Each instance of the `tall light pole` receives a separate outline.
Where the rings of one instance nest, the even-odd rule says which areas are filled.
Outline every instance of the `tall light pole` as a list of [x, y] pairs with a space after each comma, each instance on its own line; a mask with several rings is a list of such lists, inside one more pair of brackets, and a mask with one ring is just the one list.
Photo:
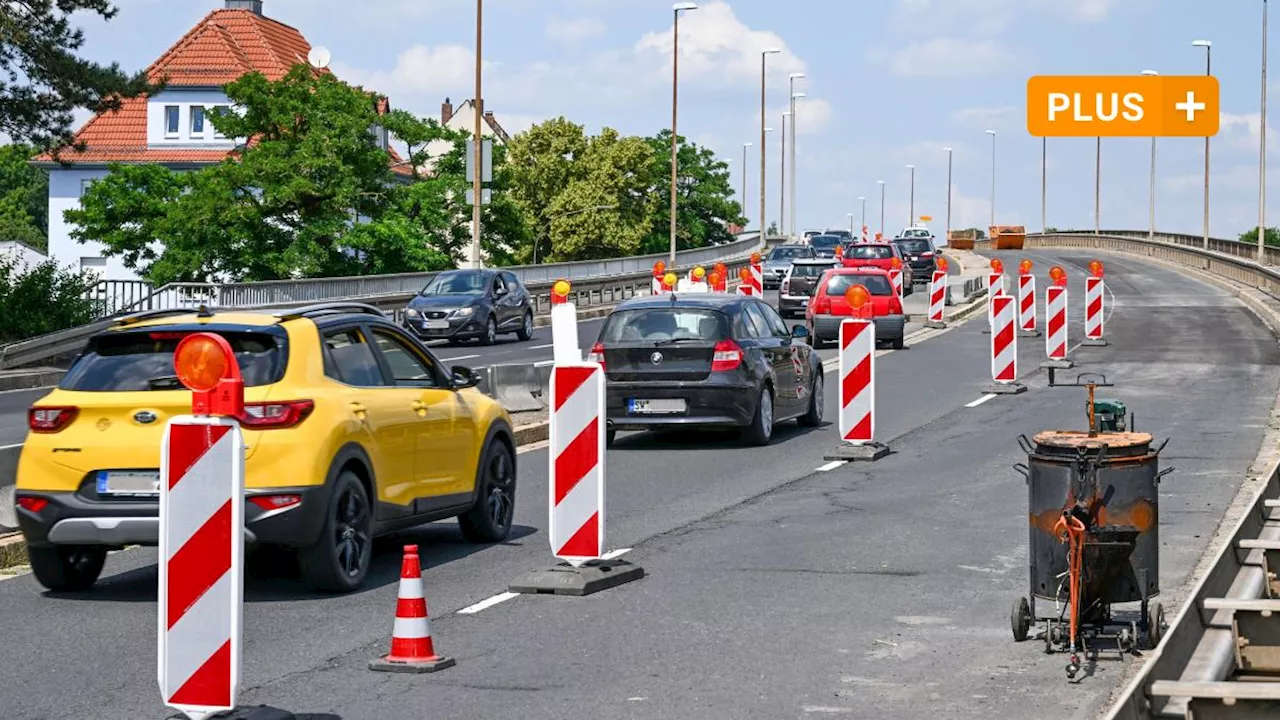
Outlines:
[[673, 64], [672, 87], [671, 159], [670, 196], [670, 245], [669, 264], [673, 269], [676, 265], [678, 202], [678, 136], [677, 123], [678, 115], [679, 19], [682, 11], [689, 11], [697, 9], [696, 3], [690, 2], [673, 3]]
[[860, 196], [857, 198], [861, 204], [861, 224], [860, 231], [858, 235], [859, 240], [861, 237], [861, 230], [866, 229], [866, 202], [867, 198], [864, 196]]
[[1101, 158], [1101, 137], [1096, 137], [1096, 144], [1095, 173], [1095, 206], [1094, 210], [1095, 224], [1095, 235], [1100, 234], [1100, 180]]
[[996, 131], [991, 129], [984, 131], [992, 138], [991, 167], [991, 182], [990, 205], [990, 225], [994, 228], [996, 220], [995, 210], [996, 190]]
[[1047, 233], [1047, 136], [1042, 138], [1042, 182], [1041, 203], [1042, 225], [1042, 233]]
[[846, 214], [848, 221], [851, 240], [854, 238], [854, 213], [850, 212]]
[[1268, 4], [1267, 0], [1263, 0], [1261, 89], [1260, 108], [1260, 149], [1259, 172], [1259, 210], [1257, 262], [1263, 265], [1265, 260], [1265, 221], [1266, 199], [1265, 195], [1266, 183], [1266, 140], [1267, 118], [1267, 42], [1268, 38], [1267, 27]]
[[761, 52], [760, 99], [760, 144], [761, 148], [760, 183], [760, 229], [762, 243], [767, 236], [766, 210], [766, 187], [767, 159], [765, 150], [766, 146], [766, 68], [768, 55], [780, 53], [780, 48], [767, 48]]
[[483, 159], [482, 124], [483, 110], [482, 83], [483, 0], [476, 0], [476, 23], [473, 116], [474, 168], [474, 175], [472, 179], [473, 199], [472, 232], [470, 254], [471, 267], [481, 267], [481, 236]]
[[[1203, 211], [1203, 233], [1202, 246], [1206, 251], [1209, 246], [1210, 190], [1210, 138], [1206, 135], [1204, 154], [1204, 188]], [[1212, 42], [1208, 40], [1194, 40], [1192, 46], [1205, 48], [1206, 68], [1206, 75], [1211, 74], [1211, 54]]]
[[944, 237], [949, 241], [949, 236], [951, 228], [952, 216], [952, 207], [953, 185], [952, 179], [953, 157], [953, 148], [947, 147], [943, 149], [947, 154], [948, 163], [947, 186], [946, 221], [945, 233]]
[[[1149, 195], [1149, 240], [1154, 240], [1155, 217], [1156, 175], [1156, 154], [1157, 148], [1155, 135], [1151, 139]], [[1145, 76], [1157, 76], [1158, 72], [1154, 70], [1144, 70], [1140, 73]]]
[[878, 180], [881, 192], [880, 221], [880, 233], [882, 240], [885, 230], [885, 189], [886, 181]]
[[911, 227], [915, 224], [914, 203], [914, 175], [915, 167], [913, 164], [909, 164], [905, 167], [910, 170], [909, 211], [909, 219], [907, 227]]
[[743, 142], [743, 161], [741, 167], [741, 202], [744, 219], [746, 215], [747, 174], [747, 155], [748, 149], [754, 145], [751, 141]]
[[780, 204], [779, 229], [784, 235], [788, 234], [786, 207], [788, 198], [786, 169], [787, 157], [787, 130], [789, 125], [795, 121], [791, 111], [783, 111], [782, 116], [782, 127], [780, 151]]
[[790, 213], [789, 235], [795, 238], [796, 210], [797, 199], [796, 186], [796, 131], [795, 127], [797, 114], [796, 107], [796, 100], [805, 97], [804, 93], [796, 93], [794, 87], [796, 79], [802, 79], [807, 76], [803, 73], [790, 73], [789, 78], [789, 84], [791, 129], [789, 165], [790, 169], [790, 197], [789, 201]]

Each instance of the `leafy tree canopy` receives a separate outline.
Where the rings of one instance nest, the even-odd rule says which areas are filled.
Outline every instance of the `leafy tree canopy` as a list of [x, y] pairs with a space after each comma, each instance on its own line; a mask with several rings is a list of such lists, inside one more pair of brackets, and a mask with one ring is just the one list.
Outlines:
[[[1268, 227], [1265, 232], [1264, 243], [1269, 246], [1280, 246], [1280, 229]], [[1258, 238], [1258, 229], [1254, 227], [1238, 236], [1241, 242], [1256, 246]]]
[[93, 303], [86, 298], [85, 291], [95, 282], [91, 277], [58, 268], [55, 261], [49, 260], [32, 267], [23, 267], [12, 257], [0, 256], [0, 343], [15, 341], [88, 323], [93, 319]]

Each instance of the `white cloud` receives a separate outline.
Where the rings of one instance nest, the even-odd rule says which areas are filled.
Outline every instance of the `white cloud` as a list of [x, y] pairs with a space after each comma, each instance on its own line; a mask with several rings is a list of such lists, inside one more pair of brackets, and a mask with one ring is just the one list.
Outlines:
[[1001, 35], [1023, 14], [1030, 10], [1060, 16], [1076, 22], [1095, 23], [1106, 19], [1115, 3], [1109, 0], [895, 0], [894, 24], [900, 29], [919, 36], [954, 32], [956, 27], [963, 27], [971, 36], [990, 37]]
[[[1251, 150], [1256, 154], [1259, 146], [1261, 119], [1260, 113], [1235, 114], [1221, 111], [1219, 133], [1214, 139], [1214, 143], [1221, 143], [1220, 147], [1243, 151]], [[1268, 122], [1267, 131], [1267, 144], [1268, 154], [1280, 154], [1280, 148], [1277, 144], [1280, 140], [1277, 136], [1275, 127]]]
[[596, 18], [575, 18], [569, 19], [553, 18], [547, 21], [545, 29], [547, 36], [553, 40], [571, 44], [575, 44], [591, 38], [603, 35], [608, 31], [604, 22]]
[[1036, 0], [1035, 5], [1053, 12], [1065, 15], [1070, 18], [1080, 22], [1091, 23], [1101, 22], [1107, 18], [1114, 4], [1112, 0]]
[[[762, 50], [776, 48], [782, 52], [768, 57], [766, 69], [774, 77], [805, 70], [805, 65], [786, 45], [779, 35], [770, 31], [754, 30], [740, 21], [726, 2], [715, 0], [681, 16], [679, 49], [681, 79], [699, 83], [758, 85]], [[670, 76], [673, 51], [672, 28], [663, 31], [647, 33], [633, 47], [639, 65], [666, 77]]]
[[[796, 115], [799, 120], [795, 127], [797, 136], [817, 135], [825, 131], [829, 125], [832, 115], [832, 110], [829, 102], [821, 98], [811, 97], [805, 97], [796, 99]], [[770, 127], [780, 128], [783, 119], [782, 114], [790, 109], [789, 105], [781, 105], [768, 111], [768, 122]], [[758, 127], [760, 113], [756, 111], [753, 127]], [[790, 136], [790, 127], [788, 127], [788, 136]]]
[[384, 93], [391, 97], [394, 106], [398, 98], [408, 93], [436, 95], [466, 87], [474, 81], [475, 54], [471, 48], [455, 45], [428, 46], [419, 44], [412, 46], [398, 55], [395, 66], [389, 71], [366, 71], [336, 63], [333, 70], [337, 76], [348, 82]]
[[997, 41], [975, 41], [957, 38], [940, 37], [925, 41], [912, 43], [897, 51], [890, 60], [890, 69], [894, 74], [908, 76], [945, 77], [963, 77], [990, 73], [1016, 65], [1014, 55]]
[[1000, 107], [975, 107], [960, 109], [952, 114], [951, 119], [955, 124], [975, 127], [990, 128], [997, 126], [1004, 126], [1020, 112], [1019, 108], [1012, 106], [1002, 106]]

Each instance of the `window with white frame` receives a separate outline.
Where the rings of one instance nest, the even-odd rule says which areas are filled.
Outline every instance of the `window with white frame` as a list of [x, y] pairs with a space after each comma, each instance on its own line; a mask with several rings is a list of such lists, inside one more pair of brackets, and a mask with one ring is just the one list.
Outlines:
[[193, 105], [190, 109], [190, 134], [194, 137], [203, 137], [205, 133], [206, 122], [205, 107], [200, 105]]
[[102, 257], [80, 257], [80, 266], [82, 270], [104, 270], [106, 267], [106, 258]]
[[86, 193], [91, 186], [96, 180], [89, 178], [85, 178], [80, 181], [80, 197], [83, 198]]
[[170, 138], [177, 137], [180, 131], [180, 107], [175, 105], [165, 106], [164, 112], [165, 136]]

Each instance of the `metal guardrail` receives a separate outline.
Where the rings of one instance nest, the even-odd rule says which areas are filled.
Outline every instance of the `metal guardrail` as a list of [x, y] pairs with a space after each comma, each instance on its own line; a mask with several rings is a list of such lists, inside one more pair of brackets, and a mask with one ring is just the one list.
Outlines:
[[[327, 300], [355, 300], [373, 305], [400, 321], [403, 308], [435, 273], [416, 273], [401, 275], [234, 284], [221, 286], [189, 284], [191, 292], [164, 304], [158, 302], [132, 307], [114, 316], [145, 310], [194, 307], [201, 303], [220, 308], [286, 308]], [[564, 263], [502, 269], [524, 271], [522, 279], [533, 298], [534, 312], [540, 315], [549, 312], [551, 285], [558, 279], [572, 280], [574, 300], [579, 307], [608, 306], [650, 291], [653, 263], [668, 256], [655, 255], [594, 262], [595, 268], [640, 268], [596, 278], [558, 275], [557, 270], [581, 272], [586, 264]], [[105, 318], [94, 323], [21, 341], [0, 347], [0, 369], [24, 367], [76, 352], [95, 334], [111, 326], [113, 318]], [[678, 253], [678, 272], [686, 272], [696, 266], [724, 262], [732, 275], [746, 265], [751, 253], [759, 248], [758, 233], [753, 233], [735, 242]], [[782, 242], [784, 238], [770, 237], [766, 244]], [[333, 295], [348, 290], [350, 295]]]
[[[1156, 649], [1149, 652], [1136, 677], [1123, 690], [1108, 714], [1108, 720], [1145, 720], [1152, 718], [1236, 719], [1280, 717], [1280, 473], [1274, 470], [1260, 488], [1208, 571], [1201, 577]], [[1134, 234], [1051, 233], [1027, 236], [1025, 248], [1074, 248], [1106, 250], [1155, 258], [1211, 272], [1273, 296], [1280, 294], [1280, 272], [1244, 258], [1256, 257], [1256, 247], [1211, 239], [1209, 252], [1202, 249], [1203, 237], [1158, 235], [1155, 241]], [[1268, 247], [1268, 264], [1280, 253]], [[989, 243], [979, 242], [974, 249], [988, 249]]]

